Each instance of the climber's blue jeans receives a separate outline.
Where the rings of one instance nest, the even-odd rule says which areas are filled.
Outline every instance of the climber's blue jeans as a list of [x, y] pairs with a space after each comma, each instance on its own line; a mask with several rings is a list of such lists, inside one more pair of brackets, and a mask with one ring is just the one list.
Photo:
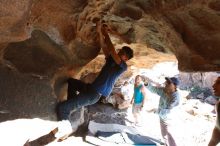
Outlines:
[[57, 111], [59, 120], [67, 120], [69, 119], [69, 115], [72, 110], [75, 110], [81, 108], [81, 107], [91, 105], [97, 103], [101, 96], [90, 84], [87, 84], [79, 80], [70, 78], [68, 81], [68, 91], [67, 100], [58, 104]]

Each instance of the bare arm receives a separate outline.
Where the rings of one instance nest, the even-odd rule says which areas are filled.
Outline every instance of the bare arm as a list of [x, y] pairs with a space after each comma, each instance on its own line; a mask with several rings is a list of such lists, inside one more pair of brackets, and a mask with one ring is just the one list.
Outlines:
[[102, 33], [102, 27], [100, 22], [99, 21], [96, 25], [97, 31], [99, 35], [99, 42], [105, 56], [107, 57], [111, 54], [110, 53], [107, 49], [107, 47], [105, 42], [104, 35]]
[[130, 104], [133, 104], [134, 100], [134, 94], [131, 100]]
[[143, 95], [142, 107], [143, 107], [147, 98], [146, 94], [146, 90], [145, 86], [142, 86], [141, 91]]
[[105, 26], [101, 26], [101, 32], [99, 32], [100, 38], [101, 48], [102, 46], [103, 51], [106, 56], [106, 57], [110, 54], [116, 63], [119, 64], [121, 63], [121, 59], [115, 50], [115, 48], [112, 43]]

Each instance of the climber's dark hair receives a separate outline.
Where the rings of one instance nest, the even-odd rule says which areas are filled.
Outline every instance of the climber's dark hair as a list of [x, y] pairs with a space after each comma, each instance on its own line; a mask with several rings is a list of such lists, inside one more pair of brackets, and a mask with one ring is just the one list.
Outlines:
[[123, 46], [121, 50], [123, 53], [127, 55], [128, 59], [134, 58], [133, 57], [133, 51], [130, 47], [126, 46]]

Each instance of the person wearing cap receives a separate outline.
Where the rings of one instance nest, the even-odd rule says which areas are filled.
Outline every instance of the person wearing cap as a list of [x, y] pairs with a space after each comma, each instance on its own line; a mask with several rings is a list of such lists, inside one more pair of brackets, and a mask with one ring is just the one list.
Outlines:
[[155, 93], [160, 96], [159, 104], [158, 109], [158, 113], [160, 121], [161, 133], [162, 136], [166, 145], [167, 146], [177, 146], [175, 138], [174, 140], [174, 135], [171, 127], [172, 125], [172, 120], [174, 120], [175, 119], [174, 112], [177, 108], [180, 102], [180, 95], [178, 89], [177, 91], [177, 86], [178, 86], [180, 82], [179, 81], [176, 77], [170, 77], [172, 78], [166, 77], [165, 78], [165, 87], [163, 87], [158, 84], [155, 85], [157, 86], [153, 86], [150, 82], [154, 82], [150, 80], [149, 79], [147, 85], [146, 83], [147, 90], [148, 88], [151, 92]]
[[[212, 136], [208, 145], [209, 146], [216, 146], [220, 141], [220, 102], [219, 100], [216, 104], [215, 108], [217, 115], [216, 120], [216, 124], [213, 130], [212, 135]], [[214, 94], [215, 96], [220, 97], [220, 75], [216, 80], [214, 84], [213, 83], [213, 88]]]

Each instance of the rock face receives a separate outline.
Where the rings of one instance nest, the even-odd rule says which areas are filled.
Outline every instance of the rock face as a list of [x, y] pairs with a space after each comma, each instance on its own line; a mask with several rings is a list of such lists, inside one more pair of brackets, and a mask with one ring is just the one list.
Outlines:
[[220, 45], [220, 17], [219, 13], [220, 9], [220, 2], [215, 0], [210, 0], [206, 1], [202, 0], [171, 0], [167, 1], [161, 0], [93, 0], [52, 0], [54, 1], [41, 0], [37, 1], [31, 0], [18, 1], [14, 0], [4, 0], [0, 2], [0, 67], [0, 106], [1, 114], [7, 117], [0, 120], [5, 120], [12, 117], [32, 117], [36, 112], [39, 117], [53, 119], [55, 118], [54, 110], [57, 100], [65, 99], [66, 79], [70, 76], [76, 76], [80, 69], [97, 56], [100, 50], [100, 48], [97, 38], [96, 27], [95, 23], [100, 20], [104, 22], [108, 25], [111, 34], [128, 43], [140, 43], [163, 53], [174, 53], [178, 60], [179, 64], [179, 69], [183, 71], [220, 71], [220, 51], [218, 48]]
[[197, 72], [199, 73], [185, 73], [181, 72], [179, 75], [179, 76], [181, 83], [181, 88], [185, 88], [186, 89], [187, 87], [191, 87], [195, 85], [201, 88], [208, 88], [212, 90], [212, 86], [214, 83], [216, 79], [219, 75], [218, 73], [211, 72], [201, 73]]

